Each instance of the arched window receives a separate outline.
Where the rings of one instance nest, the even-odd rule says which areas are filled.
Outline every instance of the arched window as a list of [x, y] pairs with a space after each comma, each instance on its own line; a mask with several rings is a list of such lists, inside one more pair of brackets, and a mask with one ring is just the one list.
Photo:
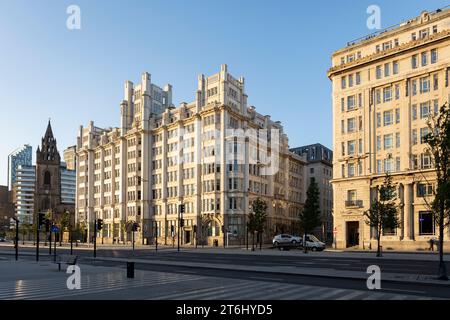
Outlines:
[[46, 198], [42, 200], [42, 205], [41, 209], [44, 210], [50, 209], [50, 202], [48, 198]]
[[50, 186], [51, 184], [51, 176], [49, 171], [46, 171], [44, 174], [44, 185], [46, 186]]

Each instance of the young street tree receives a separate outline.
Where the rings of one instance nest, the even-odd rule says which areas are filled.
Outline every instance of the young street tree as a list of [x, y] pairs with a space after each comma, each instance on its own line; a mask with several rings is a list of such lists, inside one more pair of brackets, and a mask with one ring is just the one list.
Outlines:
[[262, 200], [259, 197], [252, 202], [252, 210], [248, 213], [247, 229], [252, 235], [252, 250], [254, 250], [255, 242], [255, 232], [257, 232], [258, 240], [260, 245], [260, 249], [262, 249], [262, 235], [264, 231], [264, 228], [267, 217], [267, 204]]
[[[307, 190], [307, 196], [303, 210], [299, 214], [299, 222], [300, 230], [303, 231], [304, 237], [304, 242], [305, 242], [307, 234], [312, 233], [314, 229], [322, 224], [319, 200], [319, 191], [318, 186], [314, 178], [311, 178], [311, 181]], [[307, 252], [306, 242], [304, 244], [304, 252]]]
[[392, 183], [392, 176], [387, 172], [385, 178], [383, 185], [379, 187], [378, 197], [372, 204], [370, 209], [365, 212], [366, 222], [370, 227], [374, 228], [377, 236], [377, 257], [381, 257], [381, 236], [384, 231], [396, 229], [400, 225], [397, 212], [398, 212], [398, 208], [395, 202], [396, 198], [395, 186]]
[[448, 277], [445, 263], [443, 259], [444, 233], [445, 227], [449, 225], [450, 221], [450, 108], [446, 102], [440, 109], [438, 114], [431, 116], [427, 122], [430, 132], [425, 139], [431, 150], [432, 160], [436, 174], [436, 187], [434, 191], [434, 199], [429, 205], [434, 215], [434, 219], [439, 229], [439, 260], [438, 279], [443, 280], [448, 280]]

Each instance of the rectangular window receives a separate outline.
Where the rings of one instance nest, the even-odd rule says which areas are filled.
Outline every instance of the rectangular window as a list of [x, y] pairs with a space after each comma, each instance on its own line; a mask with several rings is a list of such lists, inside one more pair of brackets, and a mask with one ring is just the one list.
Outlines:
[[438, 30], [437, 25], [434, 25], [432, 28], [433, 35], [434, 34], [438, 32]]
[[401, 143], [400, 138], [400, 133], [398, 132], [394, 135], [396, 135], [396, 148], [400, 148], [400, 141]]
[[381, 103], [381, 91], [382, 90], [378, 89], [375, 91], [376, 99], [376, 103], [379, 104]]
[[433, 75], [433, 90], [438, 90], [438, 75], [437, 73]]
[[347, 110], [351, 110], [355, 109], [355, 96], [348, 96], [347, 99]]
[[393, 111], [391, 110], [389, 111], [385, 111], [383, 112], [384, 126], [387, 126], [393, 124]]
[[427, 62], [428, 58], [427, 52], [423, 52], [422, 54], [421, 52], [421, 64], [422, 66], [426, 66], [428, 61]]
[[355, 167], [353, 163], [349, 163], [348, 166], [348, 177], [354, 177], [355, 173]]
[[419, 214], [419, 234], [422, 235], [434, 235], [435, 233], [435, 226], [433, 213], [430, 211], [420, 211]]
[[418, 62], [417, 64], [418, 55], [413, 55], [411, 59], [411, 63], [412, 69], [416, 69], [418, 66]]
[[362, 106], [362, 95], [360, 92], [358, 95], [358, 107], [361, 108]]
[[381, 79], [382, 73], [382, 71], [381, 66], [376, 66], [376, 79]]
[[377, 128], [381, 127], [381, 113], [378, 112], [376, 115], [376, 124]]
[[401, 162], [400, 161], [400, 157], [396, 157], [396, 170], [394, 171], [399, 172], [401, 171], [401, 165], [400, 167]]
[[433, 185], [429, 184], [419, 183], [417, 185], [417, 197], [424, 197], [433, 195]]
[[425, 153], [421, 154], [421, 168], [424, 169], [430, 169], [432, 166], [431, 157], [429, 153]]
[[420, 105], [420, 117], [421, 119], [426, 118], [430, 115], [431, 111], [431, 108], [429, 100], [428, 102], [422, 103]]
[[352, 141], [348, 141], [347, 145], [348, 151], [348, 155], [354, 155], [356, 150], [355, 149], [355, 140], [350, 140]]
[[434, 114], [437, 115], [439, 111], [439, 108], [438, 99], [436, 99], [433, 101], [434, 105]]
[[413, 42], [414, 41], [418, 38], [416, 38], [416, 33], [415, 32], [411, 34], [411, 38]]
[[390, 65], [391, 64], [387, 63], [385, 64], [384, 65], [384, 76], [386, 77], [390, 75]]
[[359, 131], [362, 131], [363, 127], [363, 125], [362, 116], [359, 116]]
[[381, 149], [381, 136], [377, 136], [376, 139], [376, 147], [377, 151], [380, 151]]
[[363, 152], [363, 146], [362, 139], [359, 139], [358, 142], [358, 150], [359, 154], [362, 154]]
[[361, 161], [358, 161], [358, 175], [361, 176], [363, 174], [362, 163]]
[[341, 98], [341, 111], [344, 112], [345, 110], [345, 99], [343, 98]]
[[429, 34], [429, 30], [428, 28], [426, 29], [420, 30], [419, 33], [419, 38], [422, 39], [426, 38]]
[[382, 162], [381, 160], [377, 160], [377, 172], [378, 174], [382, 173]]
[[341, 166], [341, 177], [344, 178], [345, 176], [345, 166], [343, 163]]
[[343, 120], [341, 120], [341, 133], [345, 133], [345, 121]]
[[348, 76], [348, 83], [349, 87], [353, 87], [353, 75], [352, 74]]
[[412, 120], [416, 120], [417, 118], [417, 105], [415, 104], [413, 104], [411, 108], [411, 114]]
[[345, 144], [343, 141], [341, 144], [342, 156], [345, 156]]
[[413, 129], [412, 132], [412, 145], [417, 145], [418, 141], [417, 133], [417, 129]]
[[400, 97], [400, 86], [399, 84], [395, 84], [395, 98], [397, 101]]
[[392, 166], [394, 165], [393, 160], [392, 158], [389, 158], [384, 160], [384, 172], [385, 172], [389, 173], [393, 171], [394, 167]]
[[361, 76], [360, 72], [356, 72], [355, 77], [356, 86], [357, 84], [358, 86], [361, 82]]
[[426, 93], [430, 91], [430, 78], [428, 77], [423, 77], [421, 78], [420, 79], [420, 93]]
[[392, 87], [391, 86], [383, 88], [383, 102], [390, 102], [392, 99]]
[[354, 132], [356, 128], [356, 119], [354, 118], [349, 118], [351, 119], [347, 119], [347, 132]]
[[417, 95], [417, 80], [412, 80], [412, 94], [413, 96]]
[[384, 135], [384, 150], [388, 150], [392, 148], [393, 146], [393, 135], [391, 134], [387, 134], [389, 135]]
[[429, 133], [430, 133], [430, 129], [427, 127], [425, 127], [420, 129], [420, 143], [422, 144], [426, 143], [426, 139]]
[[341, 79], [341, 89], [345, 89], [346, 87], [346, 76], [343, 76]]
[[437, 53], [437, 49], [432, 49], [431, 52], [431, 64], [433, 64], [437, 62], [437, 57], [438, 59]]
[[393, 73], [394, 75], [398, 74], [399, 68], [398, 61], [394, 61], [393, 64]]
[[396, 124], [400, 123], [400, 110], [401, 109], [397, 108], [395, 110], [395, 122]]

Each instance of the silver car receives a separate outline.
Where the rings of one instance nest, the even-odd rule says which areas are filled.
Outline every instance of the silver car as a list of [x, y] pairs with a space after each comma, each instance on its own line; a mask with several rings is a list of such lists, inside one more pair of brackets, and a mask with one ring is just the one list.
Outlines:
[[295, 245], [297, 244], [301, 244], [302, 240], [300, 237], [295, 236], [288, 234], [279, 234], [274, 237], [272, 241], [274, 246], [276, 247], [281, 246], [287, 244]]

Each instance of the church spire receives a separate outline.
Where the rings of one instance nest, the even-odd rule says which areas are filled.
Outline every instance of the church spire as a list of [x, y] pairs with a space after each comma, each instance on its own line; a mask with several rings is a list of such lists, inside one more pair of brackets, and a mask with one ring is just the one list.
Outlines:
[[44, 140], [47, 141], [52, 141], [54, 139], [51, 125], [51, 121], [49, 117], [48, 125], [45, 133]]

